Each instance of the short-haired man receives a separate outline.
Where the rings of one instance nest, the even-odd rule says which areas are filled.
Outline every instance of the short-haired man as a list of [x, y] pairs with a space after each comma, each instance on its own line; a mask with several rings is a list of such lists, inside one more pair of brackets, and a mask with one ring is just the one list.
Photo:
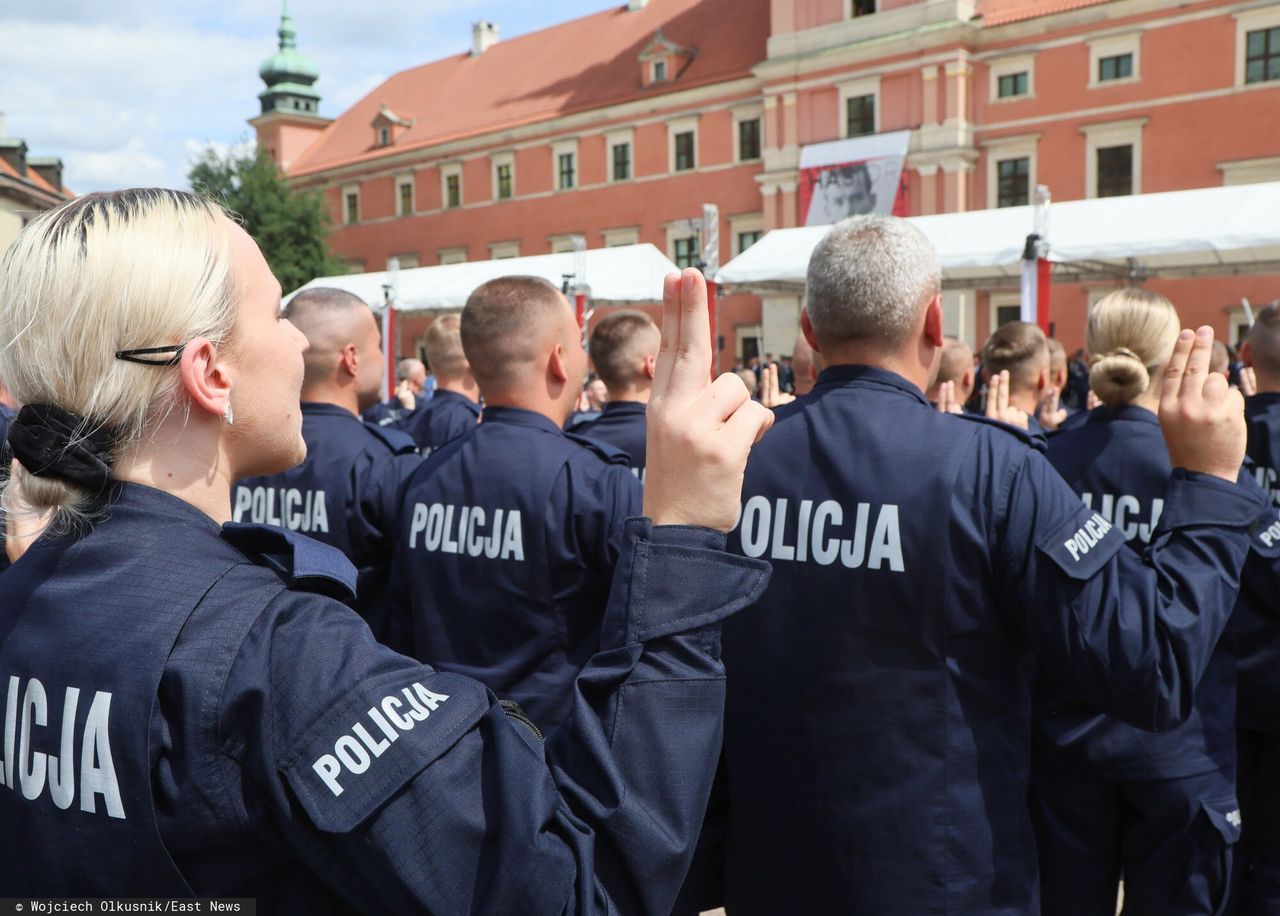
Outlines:
[[926, 393], [927, 400], [936, 405], [939, 399], [939, 390], [943, 384], [950, 382], [954, 387], [953, 402], [958, 405], [962, 405], [970, 399], [975, 386], [975, 370], [972, 350], [964, 341], [954, 338], [946, 338], [942, 350], [937, 375]]
[[1027, 415], [1031, 432], [1044, 432], [1036, 418], [1041, 399], [1049, 387], [1050, 359], [1045, 334], [1037, 325], [1021, 321], [1012, 321], [1001, 326], [988, 339], [982, 350], [982, 363], [988, 380], [1002, 372], [1008, 372], [1008, 401], [1010, 406], [1018, 409]]
[[[1280, 784], [1275, 777], [1280, 763], [1280, 630], [1276, 618], [1276, 583], [1273, 575], [1268, 581], [1252, 582], [1246, 569], [1246, 590], [1257, 600], [1241, 600], [1231, 619], [1233, 642], [1238, 651], [1237, 723], [1239, 731], [1238, 764], [1238, 792], [1243, 822], [1243, 835], [1238, 851], [1243, 890], [1242, 913], [1275, 912], [1280, 906]], [[1247, 372], [1251, 369], [1256, 392], [1246, 399], [1245, 409], [1248, 432], [1248, 454], [1258, 481], [1275, 506], [1280, 506], [1280, 305], [1272, 304], [1260, 309], [1239, 353]]]
[[570, 708], [574, 678], [598, 645], [601, 619], [621, 543], [624, 519], [640, 514], [643, 488], [627, 467], [626, 455], [606, 445], [562, 431], [580, 392], [587, 362], [573, 308], [554, 285], [535, 277], [504, 277], [484, 283], [470, 295], [461, 318], [461, 341], [485, 403], [480, 426], [433, 453], [406, 486], [392, 564], [397, 618], [396, 634], [409, 631], [414, 655], [433, 666], [474, 676], [504, 698], [514, 699], [544, 729], [556, 726]]
[[794, 394], [798, 397], [809, 393], [812, 389], [822, 368], [821, 356], [815, 353], [802, 332], [800, 331], [793, 346], [793, 354]]
[[424, 340], [426, 355], [436, 382], [434, 395], [400, 423], [400, 427], [413, 439], [423, 457], [461, 435], [474, 429], [478, 422], [480, 414], [478, 386], [462, 346], [459, 315], [447, 315], [439, 317], [428, 327]]
[[607, 398], [600, 418], [575, 428], [574, 432], [608, 443], [628, 454], [633, 474], [644, 481], [646, 438], [645, 413], [652, 385], [660, 339], [659, 328], [646, 313], [634, 310], [623, 310], [608, 315], [596, 323], [590, 338], [590, 354], [596, 373], [607, 389]]
[[272, 524], [305, 534], [342, 550], [357, 568], [357, 608], [378, 639], [388, 642], [388, 619], [385, 594], [388, 551], [395, 518], [380, 509], [419, 462], [410, 439], [397, 430], [360, 421], [359, 413], [377, 401], [384, 364], [378, 325], [366, 303], [349, 293], [335, 288], [310, 288], [292, 298], [284, 315], [308, 338], [309, 346], [304, 355], [305, 371], [302, 392], [302, 433], [308, 450], [304, 462], [287, 472], [238, 480], [233, 491], [234, 521]]
[[1189, 714], [1195, 687], [1226, 622], [1264, 501], [1258, 491], [1236, 484], [1245, 442], [1240, 395], [1205, 377], [1212, 331], [1183, 332], [1170, 363], [1160, 415], [1177, 472], [1166, 496], [1161, 532], [1146, 557], [1126, 549], [1120, 532], [1083, 504], [1046, 461], [1035, 436], [982, 418], [937, 413], [923, 396], [943, 345], [939, 260], [928, 240], [906, 220], [871, 215], [839, 223], [816, 247], [810, 263], [802, 327], [828, 364], [812, 394], [775, 410], [776, 423], [752, 453], [745, 475], [742, 511], [730, 547], [773, 563], [773, 580], [759, 604], [725, 629], [727, 822], [725, 905], [736, 916], [795, 912], [1024, 914], [1037, 911], [1036, 855], [1027, 806], [1030, 712], [1027, 660], [1079, 683], [1091, 703], [1146, 728], [1169, 727]]
[[410, 357], [402, 359], [397, 363], [396, 374], [397, 387], [395, 393], [388, 400], [376, 402], [362, 412], [362, 419], [379, 425], [400, 427], [420, 409], [429, 398], [427, 370], [422, 360]]

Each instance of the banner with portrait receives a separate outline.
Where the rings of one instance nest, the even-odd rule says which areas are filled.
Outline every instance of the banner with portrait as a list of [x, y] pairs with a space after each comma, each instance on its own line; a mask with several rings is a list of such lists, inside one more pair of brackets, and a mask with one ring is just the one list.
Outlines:
[[909, 130], [809, 145], [802, 148], [800, 164], [799, 206], [805, 226], [828, 225], [854, 215], [876, 213], [907, 216], [909, 212], [904, 168], [910, 135]]

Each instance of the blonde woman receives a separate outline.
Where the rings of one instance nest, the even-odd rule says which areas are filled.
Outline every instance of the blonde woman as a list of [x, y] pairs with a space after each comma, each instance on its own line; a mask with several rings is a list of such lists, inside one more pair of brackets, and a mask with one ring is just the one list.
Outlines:
[[767, 564], [725, 557], [721, 532], [733, 525], [747, 450], [772, 420], [732, 378], [707, 385], [710, 358], [704, 285], [691, 273], [667, 279], [664, 340], [650, 413], [648, 519], [630, 520], [598, 653], [582, 672], [574, 715], [545, 745], [477, 682], [423, 666], [380, 645], [339, 598], [350, 598], [355, 572], [338, 552], [278, 529], [228, 525], [232, 480], [286, 468], [303, 458], [299, 403], [305, 340], [280, 314], [280, 288], [251, 238], [213, 205], [181, 192], [145, 189], [79, 198], [33, 220], [8, 250], [0, 275], [0, 373], [24, 406], [10, 430], [17, 468], [4, 499], [55, 511], [54, 525], [0, 579], [0, 715], [4, 719], [0, 849], [6, 893], [63, 896], [209, 895], [257, 898], [262, 912], [667, 912], [687, 866], [720, 749], [723, 678], [717, 654], [719, 620], [751, 599], [767, 580]]

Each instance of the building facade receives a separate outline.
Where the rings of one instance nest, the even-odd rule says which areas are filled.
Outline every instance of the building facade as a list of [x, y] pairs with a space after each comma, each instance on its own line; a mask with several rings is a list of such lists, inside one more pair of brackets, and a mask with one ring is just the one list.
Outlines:
[[[543, 253], [565, 249], [581, 234], [589, 247], [651, 241], [681, 265], [697, 261], [702, 203], [719, 206], [722, 260], [734, 256], [769, 229], [802, 224], [801, 162], [807, 148], [830, 141], [904, 133], [907, 153], [901, 176], [904, 212], [916, 215], [1026, 204], [1043, 183], [1056, 201], [1280, 179], [1280, 2], [1250, 0], [802, 0], [634, 0], [606, 11], [505, 42], [488, 22], [476, 24], [471, 51], [397, 74], [331, 123], [311, 111], [268, 107], [273, 70], [255, 128], [295, 185], [324, 189], [335, 219], [334, 247], [358, 270], [382, 269], [393, 255], [402, 267]], [[1186, 323], [1207, 323], [1234, 339], [1242, 319], [1241, 298], [1260, 304], [1280, 297], [1280, 276], [1146, 279], [1175, 301]], [[720, 300], [721, 366], [758, 350], [788, 353], [798, 325], [798, 297], [735, 295]], [[947, 291], [948, 330], [977, 343], [1017, 310], [1018, 291], [1012, 287]], [[1053, 312], [1057, 335], [1070, 349], [1082, 344], [1086, 307], [1125, 279], [1103, 276], [1091, 282], [1054, 285]], [[401, 350], [413, 352], [412, 329]]]
[[22, 138], [6, 137], [3, 115], [0, 115], [0, 253], [4, 252], [26, 223], [41, 212], [51, 209], [74, 195], [62, 185], [63, 162], [58, 158], [50, 156], [29, 156], [27, 143]]

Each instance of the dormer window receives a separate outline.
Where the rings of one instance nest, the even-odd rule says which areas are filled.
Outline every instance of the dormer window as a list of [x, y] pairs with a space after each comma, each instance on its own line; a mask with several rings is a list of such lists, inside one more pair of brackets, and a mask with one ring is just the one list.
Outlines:
[[389, 127], [380, 127], [378, 130], [378, 146], [388, 146], [391, 142], [391, 133]]
[[664, 36], [660, 28], [638, 56], [642, 68], [641, 72], [642, 84], [646, 87], [677, 80], [681, 74], [693, 60], [697, 52], [694, 48], [682, 47]]
[[383, 102], [371, 123], [374, 133], [374, 145], [378, 147], [386, 147], [392, 145], [408, 130], [416, 124], [416, 118], [409, 119], [398, 116]]
[[652, 78], [653, 82], [662, 82], [666, 80], [667, 76], [667, 64], [665, 60], [653, 61], [652, 68]]

